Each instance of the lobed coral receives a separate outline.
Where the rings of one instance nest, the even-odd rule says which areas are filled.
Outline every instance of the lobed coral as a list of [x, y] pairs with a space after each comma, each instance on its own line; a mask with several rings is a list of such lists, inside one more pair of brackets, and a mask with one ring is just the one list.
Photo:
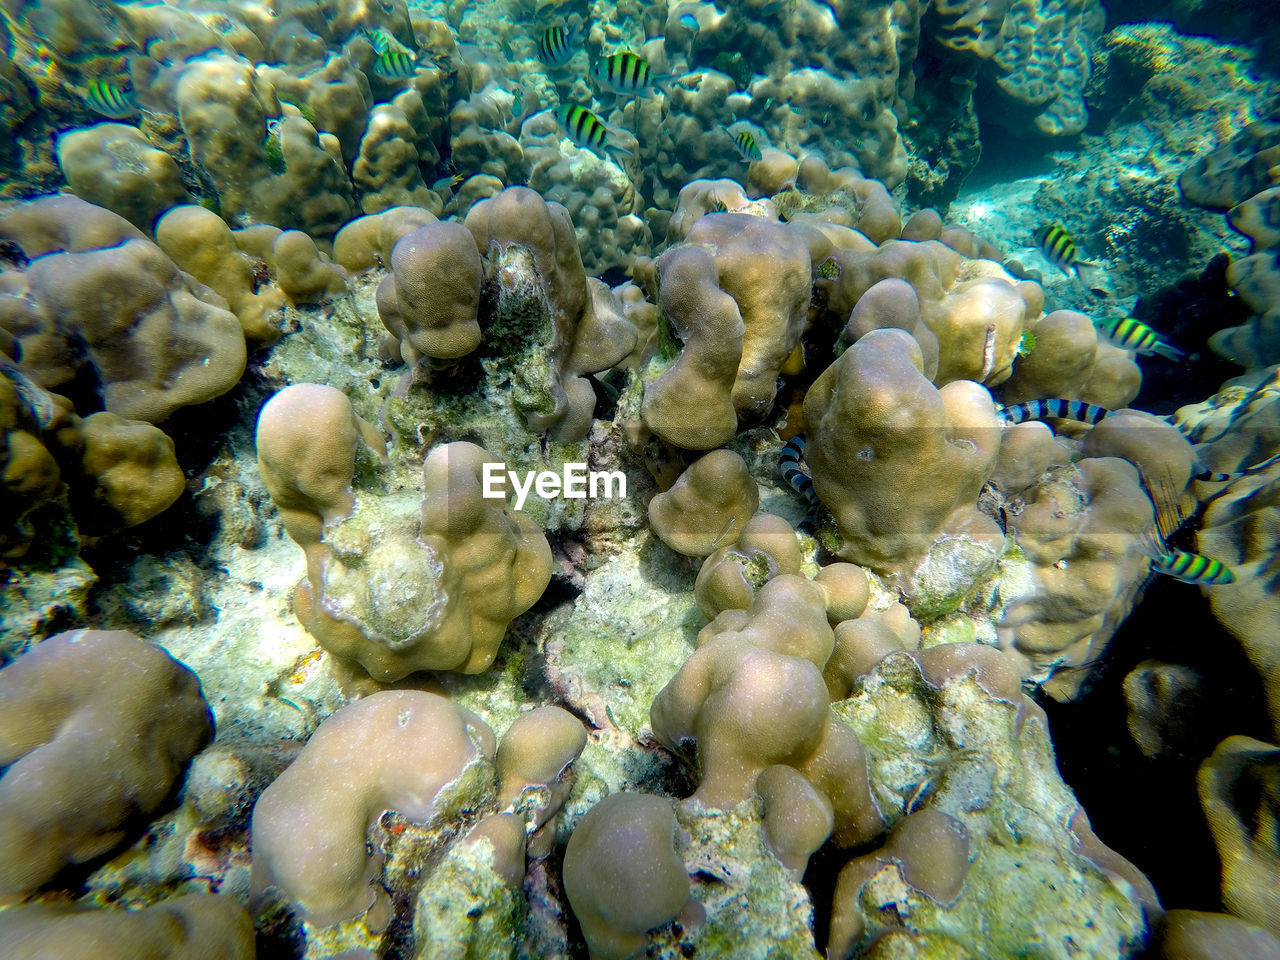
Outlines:
[[603, 285], [586, 277], [571, 223], [563, 206], [547, 202], [527, 188], [514, 187], [475, 205], [464, 221], [487, 260], [487, 281], [497, 287], [497, 303], [489, 325], [497, 349], [523, 353], [516, 369], [512, 401], [534, 431], [551, 433], [554, 439], [565, 441], [581, 439], [589, 430], [596, 395], [584, 375], [601, 372], [623, 359], [635, 346], [635, 332]]
[[289, 768], [262, 793], [253, 810], [254, 886], [261, 897], [274, 885], [314, 924], [323, 926], [354, 917], [372, 907], [378, 891], [371, 886], [380, 864], [366, 853], [365, 834], [384, 809], [393, 809], [410, 819], [425, 822], [452, 814], [467, 798], [480, 769], [493, 760], [494, 734], [480, 718], [436, 695], [417, 691], [385, 691], [354, 703], [325, 721]]
[[0, 760], [5, 768], [0, 787], [0, 902], [13, 903], [49, 884], [65, 868], [99, 859], [137, 833], [140, 819], [155, 815], [169, 801], [191, 758], [213, 737], [213, 721], [195, 674], [161, 649], [124, 632], [77, 630], [50, 636], [0, 672]]
[[[1013, 270], [997, 247], [926, 208], [904, 219], [890, 192], [907, 174], [908, 106], [927, 123], [974, 110], [969, 84], [926, 98], [915, 90], [922, 29], [1020, 103], [1007, 122], [1054, 135], [1079, 129], [1096, 3], [920, 4], [675, 4], [662, 12], [594, 2], [586, 45], [596, 56], [630, 43], [662, 77], [663, 95], [593, 101], [582, 77], [533, 62], [524, 10], [496, 22], [459, 3], [431, 21], [401, 4], [181, 10], [165, 4], [100, 8], [63, 1], [23, 11], [48, 27], [46, 52], [20, 28], [0, 80], [33, 76], [28, 99], [81, 120], [89, 78], [125, 84], [124, 46], [148, 51], [127, 65], [144, 112], [137, 121], [68, 132], [57, 156], [74, 193], [5, 212], [0, 338], [6, 560], [40, 546], [3, 595], [23, 590], [34, 635], [73, 613], [52, 601], [68, 575], [45, 545], [64, 511], [87, 538], [146, 521], [189, 488], [199, 513], [223, 525], [204, 552], [120, 564], [137, 597], [106, 584], [89, 610], [104, 621], [144, 617], [216, 684], [224, 734], [200, 759], [179, 811], [152, 817], [148, 839], [86, 880], [81, 899], [144, 903], [210, 883], [254, 905], [263, 941], [307, 955], [569, 955], [580, 932], [593, 956], [816, 956], [810, 865], [828, 878], [846, 857], [830, 906], [829, 954], [1017, 956], [1033, 939], [1051, 956], [1135, 951], [1160, 907], [1142, 874], [1103, 844], [1056, 773], [1043, 721], [1021, 684], [1073, 697], [1145, 578], [1154, 493], [1209, 499], [1201, 547], [1237, 565], [1241, 587], [1212, 601], [1243, 636], [1267, 611], [1272, 475], [1184, 490], [1197, 458], [1225, 471], [1258, 462], [1275, 444], [1264, 416], [1193, 452], [1168, 424], [1132, 410], [1086, 425], [1001, 424], [996, 404], [1063, 396], [1121, 408], [1138, 392], [1138, 365]], [[220, 902], [173, 897], [146, 910], [67, 917], [36, 905], [0, 914], [3, 947], [62, 936], [155, 941], [159, 955], [201, 955], [171, 927], [225, 918], [229, 955], [245, 950], [246, 918]], [[511, 510], [504, 491], [486, 495], [486, 470], [573, 463], [623, 475], [642, 498]], [[180, 466], [159, 423], [240, 383], [248, 344], [263, 350], [224, 409], [213, 462]], [[1160, 930], [1169, 956], [1239, 940], [1266, 946], [1243, 922], [1174, 916]], [[599, 110], [619, 151], [601, 156], [569, 145], [543, 106], [573, 100]], [[1265, 866], [1274, 850], [1241, 832], [1252, 811], [1213, 809], [1224, 848]], [[1240, 201], [1230, 219], [1263, 249], [1273, 243], [1269, 194]], [[1243, 869], [1229, 876], [1231, 906], [1261, 918], [1267, 890]], [[1232, 269], [1251, 304], [1273, 300], [1265, 257]], [[809, 438], [788, 479], [804, 502], [775, 477], [780, 436]], [[729, 132], [755, 131], [761, 158], [739, 166]], [[178, 697], [193, 719], [163, 732], [196, 741], [202, 704]], [[168, 791], [193, 748], [183, 741], [161, 767]], [[254, 475], [243, 416], [274, 392], [259, 414]], [[142, 542], [99, 542], [107, 558], [133, 560]], [[126, 709], [152, 703], [101, 672]], [[589, 274], [631, 267], [636, 281], [614, 288]], [[378, 45], [416, 55], [390, 72]]]
[[[909, 573], [937, 540], [960, 535], [987, 550], [992, 564], [1002, 548], [1003, 533], [974, 507], [978, 493], [994, 467], [998, 446], [998, 423], [986, 391], [970, 381], [956, 381], [936, 391], [923, 373], [923, 356], [913, 337], [898, 329], [876, 329], [866, 334], [818, 377], [805, 398], [805, 422], [810, 432], [806, 453], [818, 497], [834, 516], [841, 541], [838, 553], [843, 558], [882, 569], [900, 568]], [[894, 491], [928, 489], [928, 497], [899, 498]]]
[[359, 420], [342, 392], [318, 385], [298, 384], [278, 393], [259, 416], [257, 439], [260, 472], [285, 518], [286, 529], [306, 554], [307, 573], [295, 596], [295, 611], [305, 626], [333, 654], [356, 662], [378, 679], [396, 680], [418, 669], [450, 669], [476, 673], [491, 665], [508, 623], [540, 597], [550, 577], [551, 554], [542, 533], [530, 520], [485, 497], [484, 465], [497, 463], [484, 449], [468, 443], [447, 444], [432, 451], [423, 467], [421, 497], [358, 495], [353, 490], [358, 446], [382, 443], [371, 426]]
[[1200, 156], [1185, 169], [1177, 181], [1184, 197], [1193, 203], [1213, 209], [1226, 209], [1229, 226], [1250, 238], [1250, 254], [1230, 264], [1226, 280], [1256, 314], [1248, 323], [1218, 330], [1208, 341], [1213, 352], [1248, 368], [1266, 366], [1280, 359], [1280, 272], [1275, 263], [1275, 251], [1280, 245], [1280, 235], [1275, 228], [1280, 209], [1271, 173], [1280, 159], [1280, 124], [1265, 122], [1249, 124], [1216, 148]]

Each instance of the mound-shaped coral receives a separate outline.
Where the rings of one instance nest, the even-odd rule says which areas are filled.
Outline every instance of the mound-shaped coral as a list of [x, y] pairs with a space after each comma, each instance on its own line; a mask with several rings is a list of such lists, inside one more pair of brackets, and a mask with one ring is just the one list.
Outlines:
[[[834, 517], [842, 541], [837, 551], [843, 558], [879, 569], [912, 568], [941, 535], [962, 536], [989, 551], [993, 564], [1003, 542], [1002, 531], [976, 510], [977, 495], [994, 467], [999, 444], [998, 424], [988, 393], [973, 382], [955, 381], [937, 391], [922, 373], [923, 356], [914, 338], [901, 330], [871, 330], [818, 377], [805, 398], [805, 421], [810, 431], [806, 454], [818, 496]], [[920, 491], [921, 496], [902, 496], [908, 490]]]
[[213, 721], [196, 676], [162, 649], [123, 632], [81, 630], [62, 633], [42, 641], [0, 673], [0, 801], [0, 902], [17, 900], [47, 884], [66, 866], [86, 863], [110, 851], [138, 830], [139, 818], [154, 815], [171, 796], [190, 758], [212, 738]]
[[307, 555], [307, 575], [295, 597], [295, 612], [313, 635], [334, 655], [359, 662], [371, 675], [383, 680], [396, 680], [418, 669], [480, 671], [493, 661], [509, 621], [529, 608], [545, 589], [551, 573], [550, 551], [542, 532], [525, 517], [505, 510], [502, 499], [485, 498], [492, 482], [483, 478], [487, 468], [501, 467], [498, 480], [505, 478], [505, 465], [472, 443], [445, 444], [433, 450], [424, 464], [422, 496], [406, 490], [394, 497], [352, 492], [356, 455], [361, 441], [380, 444], [371, 428], [356, 417], [344, 395], [332, 388], [301, 383], [280, 392], [263, 408], [258, 427], [259, 467], [291, 535]]

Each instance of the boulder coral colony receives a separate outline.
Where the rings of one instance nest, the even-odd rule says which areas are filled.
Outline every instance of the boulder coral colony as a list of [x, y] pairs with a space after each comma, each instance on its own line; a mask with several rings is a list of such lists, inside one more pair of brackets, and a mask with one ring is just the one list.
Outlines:
[[[1250, 21], [1249, 4], [1078, 0], [747, 0], [735, 3], [474, 2], [4, 0], [0, 91], [0, 363], [0, 957], [11, 958], [755, 958], [1280, 958], [1280, 202], [1279, 25]], [[1058, 769], [1056, 716], [1118, 664], [1130, 755], [1178, 771], [1203, 808], [1161, 843], [1186, 855], [1211, 894], [1189, 897], [1123, 829], [1098, 829]], [[1125, 662], [1109, 642], [1156, 589], [1220, 638], [1214, 651]], [[1131, 311], [1191, 357], [1180, 363], [1115, 344], [1102, 327]], [[985, 188], [961, 193], [985, 146]], [[1206, 660], [1237, 664], [1224, 691]]]

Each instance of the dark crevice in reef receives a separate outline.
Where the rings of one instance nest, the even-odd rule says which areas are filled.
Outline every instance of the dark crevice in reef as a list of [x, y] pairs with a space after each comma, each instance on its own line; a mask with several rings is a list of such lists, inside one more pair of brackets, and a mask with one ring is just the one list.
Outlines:
[[982, 81], [973, 94], [978, 120], [981, 155], [972, 173], [967, 177], [963, 188], [967, 193], [1035, 176], [1045, 176], [1053, 173], [1056, 165], [1052, 154], [1078, 149], [1078, 138], [1047, 138], [1028, 133], [1025, 125], [1010, 130], [1009, 117], [1018, 112], [1002, 94], [989, 88], [989, 82]]
[[1189, 274], [1176, 283], [1138, 301], [1131, 314], [1150, 326], [1190, 356], [1177, 364], [1159, 356], [1139, 358], [1143, 376], [1141, 391], [1130, 406], [1160, 415], [1170, 414], [1181, 406], [1199, 402], [1215, 393], [1224, 381], [1240, 374], [1240, 366], [1215, 355], [1207, 346], [1208, 338], [1218, 330], [1246, 323], [1252, 313], [1239, 297], [1232, 295], [1226, 281], [1226, 271], [1232, 259], [1224, 253], [1213, 258], [1199, 274]]
[[[1196, 587], [1162, 577], [1152, 582], [1143, 601], [1117, 632], [1084, 697], [1067, 705], [1039, 698], [1047, 713], [1060, 771], [1089, 815], [1094, 831], [1103, 842], [1135, 863], [1152, 881], [1165, 907], [1221, 911], [1218, 858], [1196, 791], [1196, 769], [1222, 739], [1237, 733], [1268, 740], [1270, 731], [1261, 684], [1236, 640], [1214, 619], [1207, 600]], [[1135, 665], [1147, 658], [1190, 666], [1200, 677], [1199, 695], [1181, 725], [1185, 737], [1165, 754], [1149, 759], [1138, 750], [1127, 730], [1123, 680]]]
[[[247, 375], [233, 390], [206, 403], [180, 410], [158, 426], [174, 441], [176, 459], [187, 480], [184, 491], [170, 507], [149, 521], [108, 536], [82, 540], [80, 555], [99, 578], [90, 596], [91, 621], [92, 626], [143, 632], [176, 619], [194, 623], [214, 614], [204, 599], [203, 582], [219, 574], [210, 556], [220, 537], [232, 534], [220, 528], [226, 519], [218, 510], [202, 509], [198, 498], [204, 492], [198, 478], [219, 475], [218, 457], [224, 456], [228, 436], [240, 431], [253, 435], [258, 411], [272, 390], [258, 378]], [[159, 567], [152, 573], [165, 581], [152, 583], [167, 602], [133, 604], [132, 623], [120, 619], [125, 613], [114, 598], [136, 592], [131, 586], [139, 575], [134, 564], [154, 558]], [[265, 506], [256, 501], [256, 491], [243, 490], [238, 495], [244, 518], [260, 518]], [[241, 535], [241, 546], [251, 547], [263, 534], [259, 520], [250, 520]], [[88, 503], [77, 512], [81, 518], [94, 516]], [[152, 614], [162, 614], [164, 621], [150, 622]], [[81, 533], [94, 534], [91, 528]]]

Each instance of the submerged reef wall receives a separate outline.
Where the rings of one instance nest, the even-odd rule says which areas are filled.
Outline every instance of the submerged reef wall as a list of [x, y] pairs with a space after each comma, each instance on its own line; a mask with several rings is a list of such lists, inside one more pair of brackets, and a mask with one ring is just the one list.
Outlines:
[[[268, 7], [13, 1], [3, 7], [11, 47], [0, 59], [0, 107], [19, 133], [0, 158], [0, 473], [0, 956], [306, 957], [691, 957], [1197, 957], [1277, 953], [1273, 819], [1279, 752], [1280, 393], [1273, 328], [1279, 305], [1275, 122], [1249, 123], [1189, 165], [1179, 187], [1254, 246], [1221, 273], [1256, 317], [1217, 331], [1206, 346], [1247, 371], [1171, 416], [1145, 412], [1143, 379], [1179, 354], [1153, 330], [1118, 336], [1105, 264], [1063, 261], [1097, 303], [1077, 311], [984, 233], [902, 199], [953, 196], [993, 123], [1047, 148], [1080, 134], [1127, 52], [1162, 50], [1163, 32], [1104, 31], [1097, 0], [619, 5], [281, 3]], [[1221, 894], [1180, 910], [1143, 848], [1059, 771], [1051, 717], [1084, 701], [1116, 653], [1111, 643], [1159, 575], [1194, 594], [1239, 644], [1239, 678], [1258, 687], [1270, 717], [1200, 743], [1175, 716], [1200, 682], [1190, 666], [1149, 660], [1124, 679], [1128, 729], [1145, 757], [1184, 751], [1199, 767], [1200, 830], [1221, 856]], [[1176, 73], [1153, 61], [1142, 94]]]

